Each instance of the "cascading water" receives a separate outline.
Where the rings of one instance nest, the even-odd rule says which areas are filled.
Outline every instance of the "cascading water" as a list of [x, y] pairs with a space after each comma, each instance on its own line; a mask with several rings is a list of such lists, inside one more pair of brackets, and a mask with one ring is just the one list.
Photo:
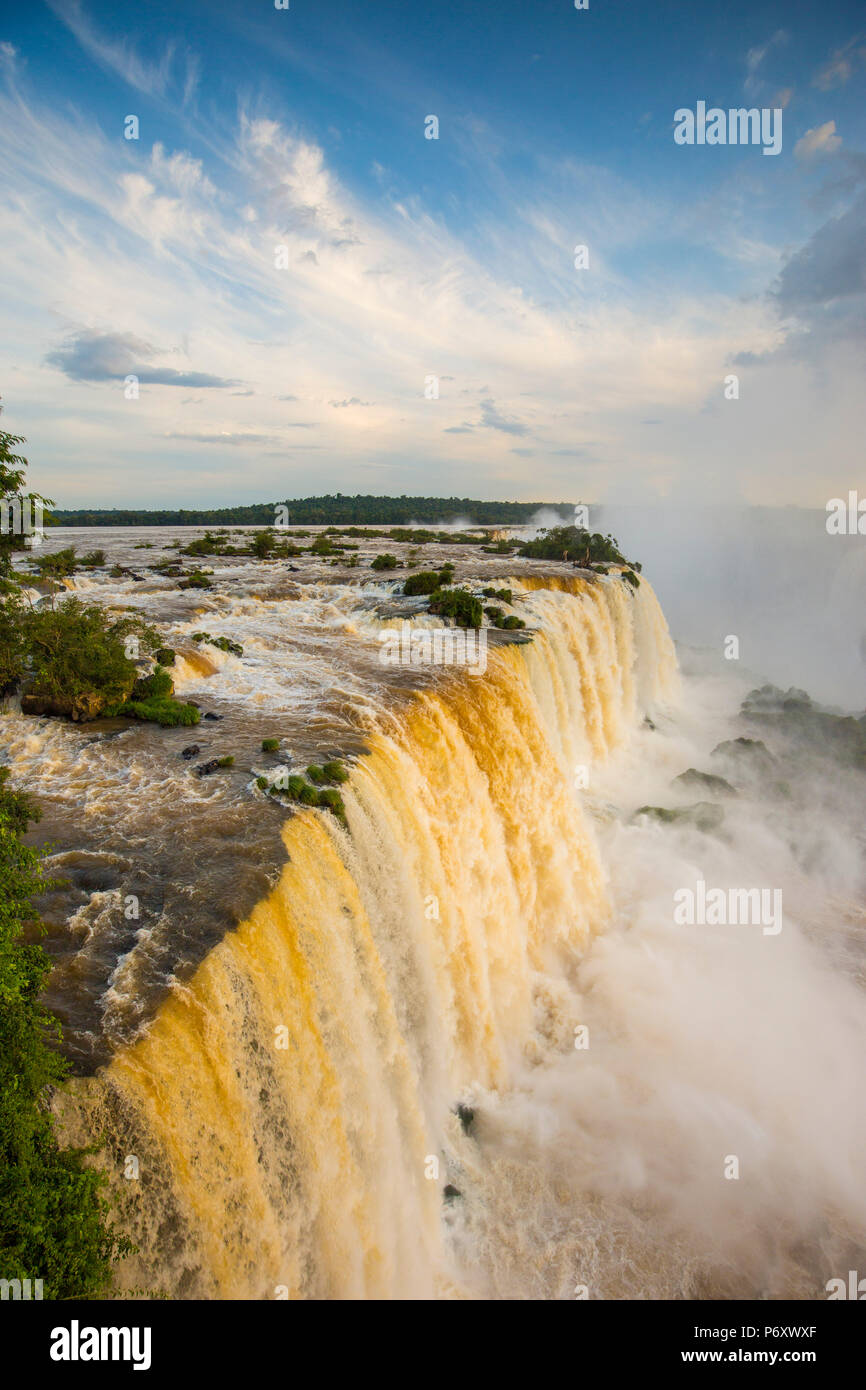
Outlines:
[[521, 579], [538, 632], [531, 644], [491, 650], [486, 676], [455, 673], [394, 709], [370, 710], [366, 756], [356, 764], [345, 798], [350, 832], [311, 811], [294, 816], [283, 830], [288, 862], [271, 894], [208, 954], [188, 984], [173, 990], [140, 1040], [118, 1052], [97, 1086], [142, 1174], [126, 1206], [141, 1254], [126, 1274], [131, 1283], [181, 1294], [217, 1297], [359, 1297], [430, 1296], [460, 1282], [444, 1242], [442, 1207], [459, 1096], [471, 1085], [507, 1090], [521, 1068], [571, 1043], [570, 980], [591, 935], [604, 927], [608, 911], [606, 878], [593, 828], [574, 789], [574, 766], [602, 758], [628, 738], [648, 702], [672, 697], [677, 680], [672, 644], [649, 584], [633, 594], [621, 580], [594, 583], [573, 579], [559, 591]]

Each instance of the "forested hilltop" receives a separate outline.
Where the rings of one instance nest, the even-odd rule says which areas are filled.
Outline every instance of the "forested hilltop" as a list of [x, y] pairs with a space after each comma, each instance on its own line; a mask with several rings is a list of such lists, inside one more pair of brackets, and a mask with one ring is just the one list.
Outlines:
[[51, 509], [52, 519], [64, 526], [273, 525], [277, 505], [288, 507], [290, 525], [327, 525], [340, 523], [397, 525], [424, 522], [439, 524], [460, 519], [475, 525], [494, 526], [527, 524], [541, 508], [559, 513], [563, 519], [573, 514], [573, 503], [479, 501], [467, 498], [399, 497], [364, 495], [349, 496], [338, 493], [274, 503], [264, 503], [216, 509]]

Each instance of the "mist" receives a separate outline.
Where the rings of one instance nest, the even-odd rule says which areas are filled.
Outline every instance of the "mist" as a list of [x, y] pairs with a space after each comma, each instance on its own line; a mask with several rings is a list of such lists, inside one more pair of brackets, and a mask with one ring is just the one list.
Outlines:
[[[866, 1040], [863, 835], [857, 829], [865, 776], [827, 761], [813, 748], [768, 743], [777, 763], [768, 783], [741, 776], [737, 796], [724, 799], [724, 826], [711, 835], [683, 822], [667, 826], [635, 813], [642, 803], [674, 808], [695, 800], [670, 784], [687, 767], [737, 776], [712, 750], [719, 742], [751, 732], [735, 716], [745, 686], [702, 670], [685, 675], [681, 708], [654, 714], [655, 725], [594, 773], [589, 797], [612, 896], [612, 920], [574, 971], [574, 995], [551, 985], [552, 1010], [588, 1028], [588, 1047], [578, 1051], [563, 1028], [557, 1060], [527, 1067], [522, 1082], [506, 1095], [475, 1087], [466, 1099], [476, 1107], [476, 1140], [460, 1142], [457, 1184], [469, 1193], [466, 1207], [451, 1218], [454, 1247], [479, 1296], [555, 1298], [826, 1298], [826, 1281], [865, 1266], [866, 1204], [861, 1177], [866, 1157], [866, 1117], [858, 1105]], [[672, 895], [700, 878], [715, 886], [782, 889], [784, 926], [777, 936], [764, 935], [759, 925], [675, 925]]]
[[719, 674], [737, 663], [724, 657], [724, 641], [730, 634], [739, 637], [739, 663], [756, 679], [805, 689], [817, 700], [858, 714], [866, 708], [866, 537], [828, 535], [825, 512], [787, 508], [694, 508], [669, 504], [634, 507], [615, 505], [593, 506], [590, 510], [590, 529], [614, 534], [627, 557], [641, 562], [657, 593], [675, 639], [716, 653]]

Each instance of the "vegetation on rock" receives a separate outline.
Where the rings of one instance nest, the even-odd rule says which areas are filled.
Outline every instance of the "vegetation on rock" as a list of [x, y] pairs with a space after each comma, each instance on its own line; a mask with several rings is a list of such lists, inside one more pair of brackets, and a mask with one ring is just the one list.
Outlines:
[[448, 590], [438, 589], [431, 596], [429, 611], [444, 617], [452, 618], [457, 626], [475, 629], [481, 628], [483, 615], [481, 602], [468, 589], [457, 588]]
[[46, 889], [39, 851], [23, 846], [19, 837], [40, 814], [26, 793], [12, 791], [7, 785], [9, 770], [0, 768], [0, 1268], [4, 1279], [41, 1280], [43, 1299], [97, 1298], [109, 1289], [113, 1262], [132, 1252], [132, 1245], [114, 1227], [105, 1190], [105, 1177], [85, 1162], [89, 1151], [59, 1145], [49, 1104], [51, 1091], [64, 1083], [69, 1066], [47, 1040], [60, 1038], [60, 1025], [40, 1003], [40, 994], [51, 966], [43, 947], [31, 938], [40, 927], [31, 900]]

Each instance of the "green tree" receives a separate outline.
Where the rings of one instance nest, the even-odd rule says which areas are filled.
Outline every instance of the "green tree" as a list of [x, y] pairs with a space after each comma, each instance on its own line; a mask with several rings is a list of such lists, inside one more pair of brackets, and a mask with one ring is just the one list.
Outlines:
[[265, 559], [272, 553], [276, 544], [276, 538], [272, 529], [267, 528], [257, 533], [256, 533], [252, 539], [250, 547], [250, 552], [258, 558]]
[[562, 526], [543, 530], [537, 538], [522, 545], [518, 552], [521, 556], [557, 560], [576, 561], [583, 565], [601, 562], [627, 564], [614, 538], [597, 533], [590, 533], [586, 528], [571, 526]]
[[[17, 447], [25, 442], [24, 438], [0, 430], [0, 499], [8, 505], [17, 501], [22, 509], [38, 504], [43, 507], [51, 506], [51, 501], [34, 492], [23, 493], [25, 474], [29, 465], [26, 458], [14, 451]], [[0, 531], [0, 592], [9, 591], [12, 574], [12, 560], [14, 552], [26, 549], [26, 535], [11, 528]], [[11, 525], [7, 519], [3, 526]], [[0, 414], [3, 408], [0, 403]]]
[[110, 1284], [112, 1263], [132, 1250], [131, 1244], [113, 1225], [103, 1176], [85, 1162], [87, 1150], [60, 1147], [48, 1103], [52, 1089], [64, 1083], [69, 1064], [47, 1044], [49, 1036], [60, 1037], [60, 1026], [38, 999], [51, 963], [40, 944], [28, 939], [38, 927], [31, 899], [49, 886], [43, 876], [40, 852], [22, 844], [19, 837], [40, 814], [27, 794], [8, 788], [9, 769], [0, 767], [0, 1278], [42, 1280], [45, 1299], [88, 1298], [104, 1293]]
[[87, 605], [74, 595], [55, 607], [32, 609], [22, 604], [18, 610], [22, 636], [31, 662], [32, 680], [31, 693], [37, 696], [75, 700], [79, 696], [98, 692], [108, 704], [130, 695], [137, 672], [134, 660], [127, 653], [126, 639], [133, 636], [144, 649], [154, 650], [162, 643], [159, 634], [138, 618], [128, 615], [111, 623], [99, 605]]

